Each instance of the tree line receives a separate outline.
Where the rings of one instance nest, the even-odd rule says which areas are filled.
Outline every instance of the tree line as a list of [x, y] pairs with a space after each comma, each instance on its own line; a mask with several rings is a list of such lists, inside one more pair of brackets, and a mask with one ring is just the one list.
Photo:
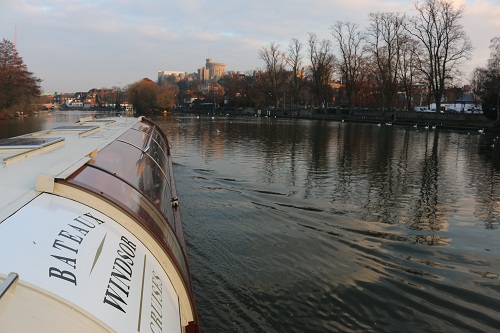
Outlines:
[[[319, 39], [315, 33], [309, 33], [306, 42], [293, 37], [284, 50], [276, 41], [261, 47], [259, 55], [265, 67], [248, 76], [235, 73], [227, 74], [217, 80], [224, 90], [212, 88], [212, 92], [201, 97], [215, 105], [262, 108], [270, 106], [295, 108], [307, 106], [325, 109], [332, 104], [346, 106], [350, 111], [359, 106], [391, 110], [394, 106], [411, 111], [414, 105], [435, 103], [438, 112], [447, 88], [463, 76], [463, 63], [472, 57], [472, 44], [461, 23], [464, 11], [464, 6], [456, 6], [452, 0], [426, 0], [414, 5], [415, 14], [411, 16], [397, 12], [380, 12], [368, 14], [368, 27], [362, 28], [356, 23], [339, 21], [330, 26], [331, 39]], [[0, 44], [0, 112], [10, 114], [27, 108], [40, 93], [40, 80], [27, 69], [12, 43], [4, 39]], [[127, 86], [126, 93], [128, 100], [139, 113], [149, 113], [169, 109], [194, 97], [194, 88], [203, 82], [186, 78], [180, 81], [173, 77], [155, 83], [147, 78]], [[491, 42], [490, 60], [485, 68], [476, 68], [473, 73], [472, 90], [482, 98], [484, 113], [495, 119], [499, 108], [500, 78], [500, 37], [494, 37]], [[414, 101], [415, 87], [419, 84], [425, 91], [426, 100]]]
[[[383, 110], [400, 109], [412, 110], [414, 106], [436, 104], [436, 113], [441, 109], [441, 104], [447, 97], [449, 103], [460, 96], [452, 86], [462, 79], [465, 62], [471, 59], [473, 46], [461, 22], [464, 12], [464, 6], [455, 5], [452, 0], [426, 0], [421, 3], [415, 3], [413, 16], [397, 12], [378, 12], [368, 14], [368, 24], [364, 29], [355, 23], [339, 21], [330, 26], [331, 39], [320, 39], [315, 33], [309, 33], [306, 42], [293, 37], [285, 48], [273, 41], [259, 49], [259, 57], [265, 66], [251, 75], [227, 74], [217, 81], [225, 88], [225, 96], [207, 95], [205, 101], [237, 107], [297, 107], [308, 106], [323, 109], [333, 104], [344, 106], [351, 111], [356, 107], [379, 108]], [[492, 106], [498, 99], [498, 75], [492, 68], [493, 60], [487, 69], [475, 69], [473, 89], [486, 103], [485, 113], [496, 117], [496, 112]], [[176, 84], [179, 89], [177, 103], [181, 104], [189, 92], [189, 87], [195, 86], [200, 82], [177, 81], [173, 78], [162, 83]], [[492, 40], [493, 45], [499, 45], [497, 37]], [[499, 56], [492, 54], [492, 60]], [[447, 96], [451, 91], [455, 96]]]
[[[311, 32], [305, 45], [296, 39], [292, 39], [287, 49], [282, 51], [276, 43], [272, 42], [267, 46], [262, 47], [259, 54], [265, 65], [269, 90], [274, 96], [276, 106], [279, 98], [278, 90], [300, 91], [300, 87], [309, 87], [312, 104], [323, 108], [332, 98], [332, 78], [337, 77], [343, 88], [344, 98], [349, 109], [367, 102], [389, 111], [397, 100], [398, 92], [404, 92], [405, 109], [411, 110], [413, 104], [412, 97], [415, 84], [423, 82], [429, 90], [427, 104], [436, 103], [436, 110], [440, 110], [440, 106], [446, 87], [452, 84], [454, 79], [460, 78], [463, 63], [471, 57], [472, 45], [460, 21], [463, 16], [464, 6], [456, 7], [452, 0], [427, 0], [424, 2], [415, 4], [415, 15], [411, 16], [396, 12], [386, 12], [370, 13], [368, 17], [368, 25], [364, 30], [356, 23], [338, 21], [330, 27], [331, 39], [320, 40]], [[307, 79], [307, 84], [298, 85], [297, 80]], [[303, 61], [306, 57], [310, 65], [304, 66]]]

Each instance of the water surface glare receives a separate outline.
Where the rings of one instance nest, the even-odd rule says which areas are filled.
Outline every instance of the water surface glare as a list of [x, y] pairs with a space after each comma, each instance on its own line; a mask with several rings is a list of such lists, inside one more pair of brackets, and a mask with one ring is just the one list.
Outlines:
[[340, 331], [371, 332], [487, 332], [500, 329], [500, 150], [500, 141], [495, 145], [496, 135], [408, 127], [252, 117], [242, 118], [219, 116], [170, 116], [153, 119], [162, 124], [172, 143], [176, 177], [202, 331], [207, 332], [330, 332]]

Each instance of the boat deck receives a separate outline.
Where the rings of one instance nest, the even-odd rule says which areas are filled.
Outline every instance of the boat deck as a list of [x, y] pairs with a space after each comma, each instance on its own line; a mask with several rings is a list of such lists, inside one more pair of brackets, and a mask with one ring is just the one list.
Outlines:
[[36, 185], [38, 176], [58, 177], [73, 172], [89, 160], [91, 154], [105, 146], [118, 137], [133, 124], [137, 122], [137, 118], [124, 117], [101, 121], [93, 119], [82, 119], [79, 125], [65, 126], [8, 139], [0, 139], [0, 161], [1, 165], [0, 180], [0, 188], [9, 190], [0, 190], [0, 222], [36, 196]]
[[159, 127], [148, 119], [119, 117], [102, 119], [83, 118], [76, 124], [7, 139], [0, 140], [0, 253], [8, 254], [0, 260], [0, 331], [31, 331], [46, 332], [63, 331], [70, 326], [73, 332], [105, 331], [199, 332], [174, 178], [168, 140]]

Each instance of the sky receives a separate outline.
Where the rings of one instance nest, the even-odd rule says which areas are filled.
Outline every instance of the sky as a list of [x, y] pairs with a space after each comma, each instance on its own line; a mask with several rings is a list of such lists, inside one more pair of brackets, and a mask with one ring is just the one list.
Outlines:
[[[330, 27], [338, 21], [347, 21], [358, 24], [362, 28], [367, 27], [369, 12], [397, 12], [414, 15], [414, 0], [230, 0], [0, 0], [0, 38], [15, 42], [18, 52], [31, 72], [42, 80], [42, 90], [46, 93], [87, 91], [93, 88], [125, 87], [146, 77], [156, 82], [158, 73], [163, 70], [187, 72], [191, 73], [204, 66], [207, 58], [226, 64], [226, 71], [250, 71], [263, 68], [265, 63], [259, 58], [259, 50], [271, 42], [278, 43], [284, 51], [293, 37], [306, 44], [309, 33], [314, 33], [321, 39], [333, 40]], [[489, 54], [489, 43], [492, 38], [500, 35], [500, 0], [455, 0], [456, 5], [465, 5], [464, 17], [461, 21], [474, 47], [473, 56], [464, 69], [466, 82], [475, 67], [485, 67]]]

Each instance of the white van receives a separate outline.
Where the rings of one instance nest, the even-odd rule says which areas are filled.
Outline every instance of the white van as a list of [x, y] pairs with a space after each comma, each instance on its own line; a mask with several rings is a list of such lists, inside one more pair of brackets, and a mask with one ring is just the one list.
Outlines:
[[433, 111], [428, 108], [429, 107], [421, 106], [416, 106], [414, 109], [415, 112], [431, 112]]

